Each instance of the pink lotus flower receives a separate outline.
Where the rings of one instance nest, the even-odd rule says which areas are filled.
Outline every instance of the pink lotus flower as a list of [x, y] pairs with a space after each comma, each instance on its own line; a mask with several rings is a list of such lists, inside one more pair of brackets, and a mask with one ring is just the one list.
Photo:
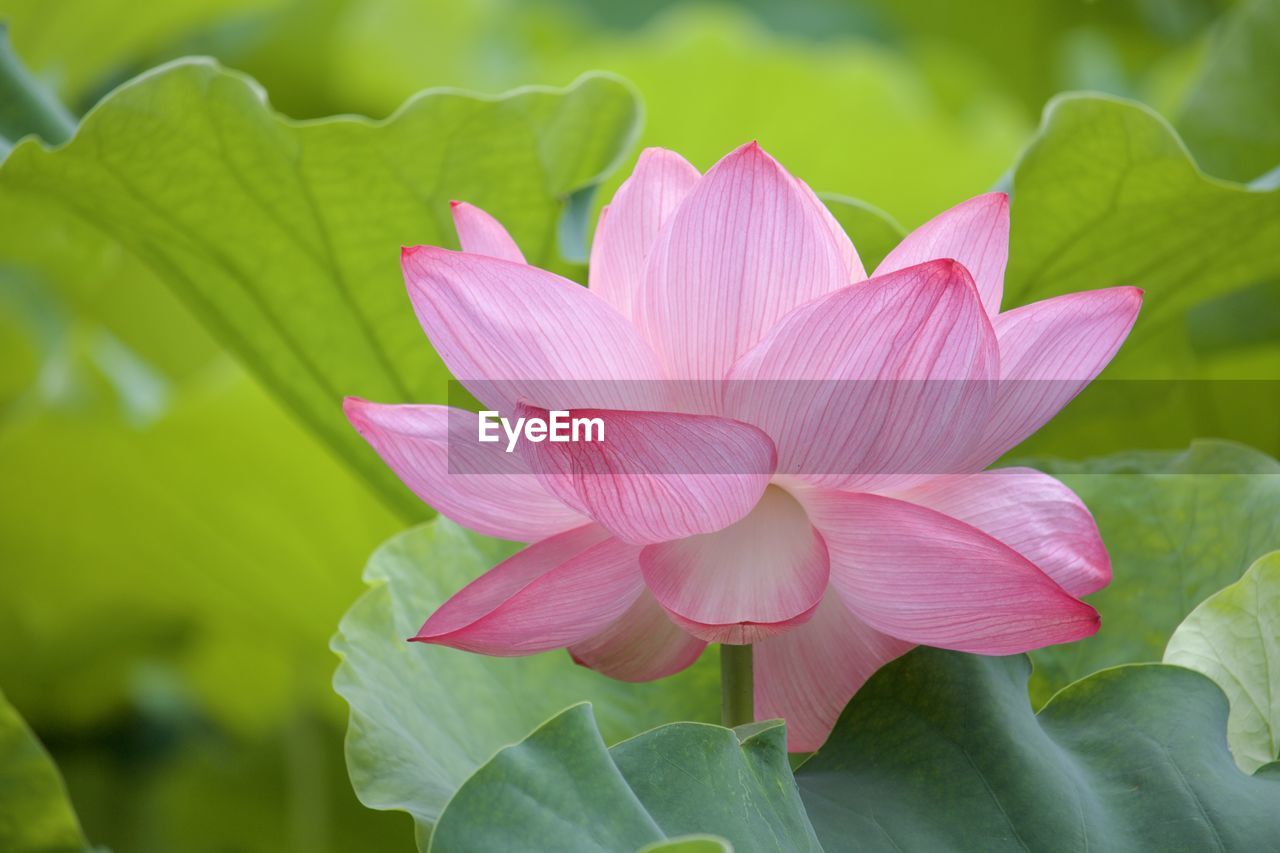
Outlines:
[[754, 643], [756, 717], [786, 719], [791, 750], [817, 749], [854, 692], [877, 668], [918, 643], [998, 656], [1082, 638], [1098, 630], [1098, 614], [1078, 598], [1110, 582], [1109, 559], [1090, 513], [1068, 488], [1036, 470], [980, 471], [1047, 421], [1109, 363], [1135, 321], [1142, 293], [1129, 287], [1070, 294], [1000, 313], [1009, 226], [1007, 196], [995, 192], [960, 204], [909, 234], [868, 278], [853, 244], [810, 190], [752, 142], [732, 152], [703, 175], [670, 150], [648, 149], [603, 214], [595, 236], [588, 289], [529, 265], [498, 222], [469, 204], [453, 205], [462, 252], [419, 246], [403, 251], [404, 276], [417, 317], [446, 365], [489, 408], [505, 412], [590, 408], [606, 422], [606, 445], [527, 443], [516, 453], [449, 434], [451, 420], [475, 425], [439, 405], [379, 405], [352, 398], [344, 404], [349, 420], [414, 492], [443, 515], [481, 534], [534, 543], [474, 581], [432, 614], [415, 639], [491, 655], [522, 655], [564, 647], [580, 663], [615, 678], [639, 681], [663, 677], [691, 665], [709, 642]]

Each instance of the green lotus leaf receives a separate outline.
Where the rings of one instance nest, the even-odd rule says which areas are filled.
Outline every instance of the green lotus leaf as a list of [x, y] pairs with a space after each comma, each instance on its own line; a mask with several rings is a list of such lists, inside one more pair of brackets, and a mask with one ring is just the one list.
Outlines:
[[737, 852], [821, 850], [799, 799], [787, 759], [784, 728], [779, 721], [741, 733], [715, 725], [679, 723], [663, 726], [606, 749], [588, 706], [577, 705], [554, 717], [518, 744], [502, 750], [459, 789], [443, 813], [429, 849], [443, 853], [510, 849], [599, 853], [640, 848], [647, 850], [724, 850], [714, 839], [690, 840], [690, 836], [711, 834], [724, 839]]
[[615, 742], [658, 725], [680, 720], [710, 720], [718, 714], [718, 669], [713, 655], [674, 677], [638, 685], [616, 681], [574, 664], [568, 654], [556, 651], [520, 658], [487, 657], [449, 648], [405, 642], [446, 598], [499, 560], [510, 548], [467, 532], [447, 520], [439, 518], [390, 539], [369, 561], [364, 578], [371, 586], [343, 618], [332, 646], [342, 659], [333, 683], [352, 709], [347, 745], [348, 765], [357, 794], [368, 807], [409, 811], [424, 840], [452, 794], [501, 747], [514, 742], [569, 704], [592, 701], [604, 742]]
[[1253, 772], [1263, 765], [1280, 759], [1280, 552], [1273, 552], [1257, 560], [1239, 580], [1203, 601], [1172, 634], [1163, 661], [1200, 671], [1218, 684], [1230, 700], [1231, 710], [1228, 722], [1228, 737], [1238, 765], [1246, 772]]
[[826, 851], [931, 851], [940, 850], [1027, 851], [1253, 851], [1280, 847], [1280, 777], [1248, 776], [1237, 768], [1226, 745], [1227, 702], [1221, 691], [1200, 673], [1162, 664], [1132, 665], [1101, 671], [1066, 688], [1036, 715], [1027, 700], [1028, 660], [1024, 655], [996, 658], [920, 648], [881, 669], [853, 698], [824, 747], [795, 773], [808, 814]]
[[1280, 276], [1280, 255], [1273, 250], [1280, 238], [1280, 189], [1261, 190], [1212, 178], [1200, 171], [1177, 134], [1160, 115], [1138, 103], [1115, 98], [1073, 94], [1058, 97], [1047, 107], [1040, 131], [1022, 157], [1013, 176], [1011, 255], [1006, 281], [1004, 306], [1012, 307], [1065, 293], [1117, 285], [1134, 285], [1146, 290], [1143, 312], [1108, 376], [1186, 377], [1189, 363], [1176, 357], [1186, 334], [1177, 324], [1188, 307]]
[[883, 668], [855, 695], [821, 750], [792, 775], [785, 757], [783, 728], [778, 722], [734, 732], [709, 725], [669, 724], [607, 749], [586, 705], [572, 706], [480, 767], [448, 802], [431, 842], [431, 851], [548, 850], [590, 853], [661, 846], [663, 838], [710, 832], [740, 851], [860, 851], [1011, 850], [1097, 851], [1270, 850], [1280, 843], [1280, 775], [1275, 764], [1252, 777], [1237, 769], [1226, 746], [1227, 699], [1209, 679], [1185, 668], [1155, 663], [1106, 669], [1068, 687], [1037, 715], [1027, 701], [1028, 657], [983, 657], [921, 647]]

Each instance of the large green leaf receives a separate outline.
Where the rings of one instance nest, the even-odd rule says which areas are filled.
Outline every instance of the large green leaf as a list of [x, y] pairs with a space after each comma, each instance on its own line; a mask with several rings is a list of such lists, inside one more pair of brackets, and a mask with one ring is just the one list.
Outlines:
[[1280, 46], [1280, 3], [1275, 0], [1250, 0], [1228, 14], [1219, 26], [1200, 75], [1191, 88], [1176, 123], [1201, 165], [1212, 175], [1248, 182], [1280, 166], [1280, 91], [1280, 63], [1274, 54]]
[[14, 708], [0, 693], [0, 848], [11, 853], [51, 853], [85, 850], [87, 845], [56, 766]]
[[1280, 777], [1244, 775], [1234, 764], [1225, 742], [1227, 703], [1212, 681], [1186, 669], [1158, 664], [1126, 666], [1099, 672], [1063, 690], [1038, 714], [1033, 714], [1025, 693], [1030, 667], [1025, 656], [991, 658], [920, 648], [881, 669], [853, 698], [825, 746], [795, 774], [808, 814], [826, 851], [902, 851], [971, 850], [1115, 851], [1119, 853], [1217, 850], [1247, 852], [1280, 848]]
[[1247, 773], [1263, 765], [1280, 759], [1280, 552], [1273, 552], [1256, 561], [1240, 580], [1202, 602], [1175, 631], [1165, 652], [1164, 661], [1201, 671], [1221, 687], [1231, 704], [1227, 735], [1238, 765]]
[[791, 778], [784, 725], [778, 720], [742, 726], [732, 732], [720, 726], [685, 723], [666, 725], [614, 746], [609, 752], [626, 781], [665, 833], [674, 836], [706, 832], [728, 839], [739, 853], [750, 851], [816, 851], [820, 849]]
[[569, 703], [593, 700], [605, 741], [616, 741], [658, 724], [679, 720], [709, 720], [717, 714], [718, 691], [714, 661], [704, 661], [679, 675], [656, 682], [632, 684], [615, 681], [574, 664], [566, 653], [554, 652], [519, 658], [493, 658], [447, 648], [405, 642], [445, 599], [496, 562], [503, 550], [441, 518], [390, 539], [370, 560], [364, 575], [371, 587], [344, 616], [332, 646], [342, 658], [333, 685], [352, 707], [347, 750], [353, 784], [362, 801], [373, 808], [404, 810], [412, 814], [422, 833], [429, 832], [451, 794], [500, 747], [518, 740]]
[[[607, 749], [587, 705], [577, 705], [554, 717], [518, 744], [503, 749], [464, 783], [443, 812], [429, 849], [440, 852], [509, 850], [590, 853], [644, 849], [719, 850], [714, 840], [691, 841], [688, 835], [709, 833], [727, 840], [738, 853], [820, 851], [792, 778], [785, 746], [785, 731], [780, 721], [736, 732], [716, 725], [681, 723], [660, 727]], [[663, 838], [682, 839], [677, 845], [648, 847]]]
[[638, 105], [630, 90], [615, 78], [588, 75], [566, 90], [526, 89], [496, 99], [442, 91], [422, 94], [384, 123], [349, 117], [297, 124], [271, 112], [263, 93], [250, 79], [197, 59], [165, 66], [119, 88], [90, 113], [69, 145], [51, 152], [33, 141], [17, 146], [0, 169], [0, 204], [61, 207], [60, 216], [88, 220], [149, 266], [190, 305], [268, 387], [409, 518], [426, 512], [346, 424], [339, 403], [344, 394], [389, 401], [444, 401], [448, 374], [415, 323], [398, 270], [398, 247], [403, 244], [455, 245], [447, 202], [456, 197], [479, 204], [504, 222], [534, 264], [555, 267], [562, 211], [615, 165], [636, 132]]
[[1247, 447], [1205, 440], [1182, 452], [1134, 452], [1078, 463], [1031, 460], [1030, 464], [1058, 477], [1079, 495], [1095, 516], [1112, 559], [1112, 584], [1088, 598], [1102, 616], [1101, 630], [1094, 636], [1075, 643], [1041, 649], [1032, 654], [1037, 669], [1031, 685], [1037, 703], [1043, 703], [1055, 690], [1098, 669], [1122, 663], [1160, 660], [1168, 637], [1198, 603], [1233, 581], [1259, 556], [1280, 547], [1280, 463]]
[[634, 850], [664, 837], [661, 828], [629, 786], [612, 759], [587, 705], [576, 705], [554, 717], [517, 744], [502, 749], [462, 785], [443, 812], [429, 848], [440, 853], [505, 850], [540, 851], [587, 851], [594, 853]]
[[1095, 674], [1065, 689], [1037, 716], [1025, 696], [1030, 667], [1025, 655], [994, 659], [922, 647], [883, 668], [855, 695], [823, 749], [796, 772], [802, 809], [786, 762], [783, 728], [777, 723], [745, 727], [736, 734], [712, 725], [673, 724], [607, 749], [585, 705], [568, 709], [478, 769], [449, 801], [430, 844], [434, 852], [498, 850], [612, 851], [634, 849], [664, 836], [708, 832], [728, 840], [735, 850], [928, 851], [940, 850], [1247, 851], [1273, 849], [1280, 840], [1280, 777], [1270, 769], [1250, 778], [1234, 765], [1224, 739], [1228, 703], [1210, 680], [1180, 667], [1154, 664], [1120, 667]]
[[1135, 285], [1146, 289], [1143, 313], [1109, 375], [1154, 377], [1187, 375], [1174, 344], [1186, 337], [1179, 324], [1187, 307], [1259, 282], [1280, 278], [1280, 189], [1256, 190], [1207, 177], [1197, 169], [1177, 135], [1158, 114], [1136, 103], [1104, 97], [1071, 95], [1058, 98], [1047, 108], [1040, 132], [1017, 166], [1013, 182], [1011, 261], [1006, 279], [1005, 306], [1012, 307], [1062, 293], [1116, 285]]

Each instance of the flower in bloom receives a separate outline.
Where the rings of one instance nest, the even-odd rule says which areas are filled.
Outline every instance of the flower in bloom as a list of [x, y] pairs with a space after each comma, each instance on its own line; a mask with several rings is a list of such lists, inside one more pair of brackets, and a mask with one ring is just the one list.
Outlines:
[[603, 213], [594, 238], [587, 288], [527, 264], [513, 240], [493, 217], [465, 203], [452, 206], [462, 253], [428, 246], [404, 249], [403, 270], [414, 311], [441, 359], [488, 409], [527, 416], [549, 408], [587, 410], [606, 424], [604, 444], [523, 442], [517, 453], [468, 440], [451, 423], [476, 423], [445, 407], [345, 401], [348, 419], [411, 490], [445, 516], [481, 534], [532, 543], [461, 590], [431, 615], [415, 639], [490, 655], [521, 655], [566, 647], [577, 662], [616, 678], [641, 682], [689, 667], [709, 642], [754, 643], [756, 717], [785, 717], [791, 750], [817, 749], [850, 697], [876, 669], [918, 643], [996, 656], [1079, 639], [1097, 631], [1098, 615], [1081, 597], [1109, 583], [1110, 561], [1089, 511], [1067, 487], [1034, 469], [982, 470], [1046, 422], [1108, 364], [1135, 322], [1142, 294], [1129, 286], [1070, 294], [1001, 312], [1009, 230], [1008, 199], [1000, 192], [979, 196], [948, 210], [907, 236], [868, 276], [852, 242], [809, 188], [753, 143], [735, 150], [702, 175], [673, 151], [648, 149]]

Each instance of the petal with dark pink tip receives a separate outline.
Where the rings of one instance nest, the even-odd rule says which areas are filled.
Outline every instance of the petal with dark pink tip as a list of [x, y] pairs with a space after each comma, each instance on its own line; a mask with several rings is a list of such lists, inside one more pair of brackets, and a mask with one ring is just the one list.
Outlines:
[[966, 269], [953, 260], [934, 261], [841, 289], [793, 311], [734, 366], [725, 389], [725, 414], [760, 426], [778, 445], [780, 473], [792, 474], [811, 484], [843, 489], [881, 488], [955, 470], [988, 423], [999, 365], [996, 338]]
[[637, 561], [639, 548], [620, 543], [599, 527], [591, 524], [530, 545], [467, 585], [433, 613], [413, 640], [496, 656], [524, 655], [569, 646], [594, 636], [624, 614], [644, 589]]
[[476, 414], [448, 407], [431, 405], [383, 405], [351, 397], [344, 400], [344, 411], [352, 425], [414, 494], [451, 520], [481, 534], [516, 541], [533, 541], [586, 524], [589, 520], [546, 491], [519, 455], [505, 453], [498, 445], [476, 443]]
[[831, 561], [831, 584], [846, 605], [864, 622], [879, 631], [909, 642], [982, 654], [1005, 655], [1080, 639], [1096, 632], [1099, 622], [1096, 610], [1072, 596], [1017, 551], [975, 527], [931, 509], [877, 495], [816, 490], [803, 495], [805, 506], [827, 543]]
[[700, 411], [716, 412], [719, 383], [738, 356], [755, 344], [776, 321], [793, 308], [848, 283], [848, 273], [826, 219], [788, 173], [753, 142], [727, 155], [702, 177], [671, 216], [650, 253], [643, 292], [637, 303], [636, 319], [673, 378], [703, 380], [692, 391], [692, 404]]
[[1087, 595], [1109, 584], [1111, 577], [1110, 559], [1091, 513], [1068, 487], [1046, 474], [1027, 468], [1003, 468], [962, 477], [944, 477], [893, 496], [936, 510], [979, 529], [1019, 552], [1073, 596]]
[[998, 315], [992, 320], [1000, 349], [1001, 379], [989, 426], [973, 458], [971, 470], [981, 470], [1043, 426], [1094, 379], [1112, 359], [1132, 329], [1142, 303], [1142, 291], [1129, 286], [1108, 289], [1073, 293], [1037, 302]]
[[749, 515], [731, 526], [717, 532], [649, 546], [642, 551], [640, 559], [645, 581], [659, 603], [689, 632], [706, 641], [748, 644], [807, 620], [820, 600], [828, 578], [828, 556], [822, 538], [814, 529], [800, 504], [783, 489], [772, 485]]
[[666, 391], [659, 380], [664, 374], [653, 352], [627, 320], [603, 300], [577, 284], [540, 269], [480, 255], [453, 252], [433, 247], [405, 248], [401, 261], [410, 297], [422, 327], [451, 373], [489, 408], [510, 414], [520, 399], [531, 399], [549, 408], [600, 406], [623, 408], [662, 408]]
[[908, 234], [877, 268], [874, 275], [878, 276], [936, 259], [954, 259], [966, 267], [974, 279], [984, 308], [992, 317], [998, 313], [1003, 293], [1003, 280], [1007, 264], [1010, 228], [1008, 196], [1003, 193], [989, 193], [968, 200], [940, 214]]

